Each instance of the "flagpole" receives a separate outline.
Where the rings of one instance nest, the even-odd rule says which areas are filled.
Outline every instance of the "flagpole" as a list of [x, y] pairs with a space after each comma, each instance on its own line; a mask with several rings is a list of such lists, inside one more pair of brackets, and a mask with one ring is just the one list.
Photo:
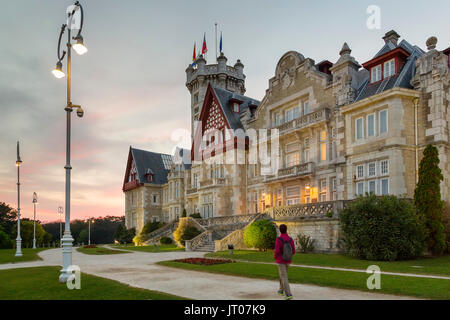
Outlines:
[[218, 55], [217, 50], [217, 22], [215, 22], [215, 48], [216, 62], [217, 64], [217, 59]]

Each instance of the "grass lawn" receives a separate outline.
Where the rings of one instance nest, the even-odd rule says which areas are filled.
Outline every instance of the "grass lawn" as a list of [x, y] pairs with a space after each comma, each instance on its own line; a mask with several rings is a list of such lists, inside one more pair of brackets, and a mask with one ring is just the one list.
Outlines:
[[178, 300], [183, 298], [159, 292], [131, 287], [116, 281], [81, 273], [81, 289], [77, 290], [69, 290], [66, 285], [58, 282], [58, 278], [61, 267], [54, 267], [45, 267], [23, 268], [4, 270], [0, 271], [0, 300], [102, 300]]
[[[363, 291], [410, 296], [431, 299], [450, 299], [450, 280], [385, 275], [381, 275], [381, 290], [369, 290], [366, 286], [366, 282], [369, 275], [365, 273], [317, 269], [299, 268], [289, 268], [289, 279], [291, 283], [299, 283], [312, 284], [322, 286], [349, 289], [355, 289]], [[278, 268], [274, 265], [249, 263], [241, 262], [205, 266], [169, 261], [165, 261], [156, 263], [165, 266], [179, 268], [197, 271], [217, 273], [254, 278], [258, 278], [278, 280]]]
[[97, 255], [102, 255], [117, 254], [130, 253], [125, 251], [112, 250], [104, 247], [88, 248], [80, 247], [75, 250], [84, 254]]
[[170, 245], [158, 245], [156, 251], [155, 248], [153, 245], [141, 246], [136, 246], [128, 245], [130, 246], [119, 245], [115, 245], [112, 247], [124, 250], [129, 250], [143, 252], [153, 252], [151, 253], [158, 252], [181, 251], [182, 251], [186, 250], [184, 248], [180, 248], [173, 244], [168, 244]]
[[11, 263], [25, 262], [29, 261], [42, 260], [37, 254], [38, 252], [49, 249], [47, 248], [40, 248], [34, 249], [26, 248], [22, 248], [23, 257], [15, 257], [15, 255], [16, 249], [0, 249], [0, 264]]
[[[424, 258], [413, 260], [388, 262], [386, 261], [376, 261], [362, 260], [355, 258], [337, 254], [321, 254], [313, 253], [311, 254], [297, 253], [293, 256], [292, 264], [299, 264], [317, 266], [337, 267], [353, 269], [366, 269], [371, 265], [378, 265], [382, 271], [394, 272], [439, 275], [450, 276], [450, 255], [434, 258]], [[209, 257], [231, 258], [235, 260], [244, 260], [258, 262], [274, 262], [273, 255], [273, 251], [263, 252], [245, 250], [239, 251], [237, 249], [231, 257], [227, 251], [206, 254]]]

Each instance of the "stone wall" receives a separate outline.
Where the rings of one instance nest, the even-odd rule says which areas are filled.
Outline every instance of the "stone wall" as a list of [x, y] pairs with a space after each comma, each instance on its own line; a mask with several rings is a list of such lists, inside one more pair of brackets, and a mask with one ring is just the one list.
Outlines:
[[339, 219], [324, 219], [322, 220], [305, 220], [273, 221], [278, 227], [281, 223], [287, 225], [288, 234], [293, 238], [297, 246], [297, 235], [302, 234], [309, 236], [315, 240], [314, 245], [314, 252], [336, 253], [340, 251], [338, 244], [340, 232]]
[[[308, 235], [315, 240], [314, 245], [314, 252], [333, 253], [341, 252], [338, 246], [340, 232], [339, 219], [323, 219], [299, 220], [295, 220], [282, 220], [274, 221], [277, 227], [281, 224], [287, 225], [288, 229], [288, 233], [294, 240], [297, 247], [297, 236], [300, 234]], [[229, 243], [233, 245], [235, 250], [249, 250], [244, 244], [244, 229], [240, 229], [235, 231], [223, 239], [215, 241], [215, 251], [220, 251], [227, 250]]]

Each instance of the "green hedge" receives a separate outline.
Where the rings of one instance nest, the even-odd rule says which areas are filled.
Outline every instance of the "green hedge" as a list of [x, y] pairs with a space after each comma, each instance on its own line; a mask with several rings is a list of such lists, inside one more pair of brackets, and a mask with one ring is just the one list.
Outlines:
[[277, 234], [275, 225], [267, 220], [259, 220], [252, 223], [244, 232], [244, 243], [246, 247], [251, 248], [256, 248], [260, 250], [274, 249]]
[[413, 205], [407, 200], [398, 198], [394, 196], [377, 196], [370, 194], [371, 195], [362, 196], [351, 202], [345, 210], [340, 214], [342, 233], [341, 244], [346, 252], [350, 255], [369, 260], [380, 260], [389, 261], [416, 258], [422, 254], [426, 245], [424, 228], [423, 224], [416, 213]]

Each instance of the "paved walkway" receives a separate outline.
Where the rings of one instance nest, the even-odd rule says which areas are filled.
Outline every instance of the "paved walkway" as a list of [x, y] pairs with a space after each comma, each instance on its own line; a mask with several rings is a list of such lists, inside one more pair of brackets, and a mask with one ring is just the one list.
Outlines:
[[[157, 253], [135, 252], [126, 254], [106, 255], [87, 255], [73, 250], [73, 263], [79, 266], [83, 272], [119, 281], [132, 286], [147, 289], [160, 291], [189, 298], [203, 300], [217, 299], [222, 300], [230, 300], [251, 299], [262, 300], [283, 299], [276, 294], [278, 287], [278, 281], [248, 278], [177, 269], [156, 265], [155, 262], [190, 257], [201, 257], [205, 254], [201, 252], [165, 252]], [[348, 299], [352, 300], [357, 299], [367, 300], [372, 299], [413, 299], [410, 297], [405, 297], [376, 293], [363, 292], [354, 290], [339, 289], [302, 284], [291, 284], [291, 290], [295, 299]], [[4, 269], [50, 265], [61, 265], [61, 249], [50, 249], [39, 253], [43, 261], [9, 264], [0, 264], [0, 270]]]

